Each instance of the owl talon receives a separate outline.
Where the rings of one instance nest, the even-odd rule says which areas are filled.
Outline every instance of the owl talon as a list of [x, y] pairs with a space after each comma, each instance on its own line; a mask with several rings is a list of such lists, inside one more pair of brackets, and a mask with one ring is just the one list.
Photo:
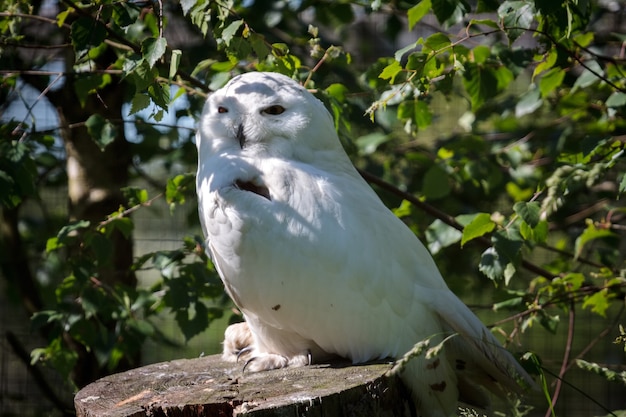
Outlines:
[[[251, 346], [247, 346], [243, 348], [236, 352], [236, 362], [239, 362], [240, 358], [244, 355], [246, 355], [252, 352], [253, 348]], [[254, 359], [254, 358], [250, 359], [246, 362], [246, 364], [250, 361]], [[245, 366], [244, 364], [244, 368], [245, 370]]]
[[252, 372], [256, 372], [277, 369], [283, 368], [289, 365], [289, 358], [282, 355], [276, 354], [269, 354], [261, 354], [254, 356], [247, 360], [243, 367], [242, 372], [248, 370]]

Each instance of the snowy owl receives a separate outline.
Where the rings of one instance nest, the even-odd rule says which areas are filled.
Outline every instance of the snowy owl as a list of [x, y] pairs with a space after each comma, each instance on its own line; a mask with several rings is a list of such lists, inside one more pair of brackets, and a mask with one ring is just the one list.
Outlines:
[[458, 400], [479, 407], [488, 407], [489, 397], [480, 386], [498, 394], [521, 391], [518, 382], [533, 384], [529, 376], [474, 315], [447, 287], [430, 254], [410, 229], [389, 210], [357, 172], [340, 144], [331, 115], [320, 101], [294, 80], [276, 73], [249, 73], [237, 76], [206, 100], [196, 137], [198, 152], [197, 189], [200, 215], [207, 251], [224, 283], [226, 291], [245, 317], [245, 323], [229, 327], [225, 333], [224, 358], [234, 360], [241, 354], [247, 355], [246, 372], [304, 365], [343, 356], [356, 364], [384, 358], [399, 359], [422, 340], [430, 339], [430, 347], [443, 342], [443, 349], [437, 356], [420, 355], [406, 362], [399, 374], [412, 393], [418, 412], [423, 416], [448, 416], [456, 413]]

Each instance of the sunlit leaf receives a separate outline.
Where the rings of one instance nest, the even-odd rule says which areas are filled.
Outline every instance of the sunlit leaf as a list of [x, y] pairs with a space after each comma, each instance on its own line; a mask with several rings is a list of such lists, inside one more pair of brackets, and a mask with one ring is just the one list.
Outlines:
[[172, 50], [170, 64], [169, 75], [169, 79], [173, 79], [176, 75], [177, 74], [181, 59], [182, 55], [182, 51], [178, 49], [174, 49], [176, 50]]
[[224, 42], [226, 45], [230, 45], [230, 43], [236, 33], [242, 25], [244, 23], [243, 20], [236, 20], [231, 23], [223, 30], [221, 34], [221, 38]]
[[554, 91], [561, 86], [566, 74], [564, 70], [560, 68], [554, 68], [543, 74], [543, 75], [539, 81], [539, 89], [541, 93], [542, 97], [547, 97], [550, 93]]
[[491, 219], [491, 215], [488, 213], [477, 213], [474, 217], [472, 221], [464, 227], [461, 242], [461, 246], [475, 238], [482, 236], [493, 231], [495, 227], [495, 223]]
[[408, 19], [409, 30], [412, 30], [415, 25], [430, 11], [431, 5], [431, 0], [421, 0], [418, 4], [410, 8], [407, 13]]
[[607, 229], [602, 228], [598, 229], [593, 222], [589, 222], [586, 229], [583, 232], [575, 241], [575, 257], [577, 258], [581, 255], [584, 248], [589, 242], [599, 239], [615, 236], [613, 232]]
[[383, 69], [384, 70], [380, 73], [379, 78], [384, 79], [389, 79], [391, 84], [392, 83], [394, 82], [396, 76], [402, 71], [402, 67], [399, 62], [394, 60], [393, 62]]
[[610, 293], [606, 288], [593, 293], [592, 295], [586, 296], [582, 305], [583, 308], [590, 308], [592, 312], [593, 312], [603, 317], [606, 317], [606, 311], [610, 305], [610, 299], [614, 298], [614, 294]]

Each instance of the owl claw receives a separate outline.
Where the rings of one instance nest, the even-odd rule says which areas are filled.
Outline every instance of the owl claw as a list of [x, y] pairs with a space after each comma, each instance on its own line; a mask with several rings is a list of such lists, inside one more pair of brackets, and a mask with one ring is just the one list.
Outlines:
[[[236, 362], [238, 362], [242, 355], [245, 355], [251, 352], [252, 352], [253, 348], [249, 346], [247, 346], [243, 348], [236, 352]], [[254, 358], [250, 359], [246, 362], [246, 364], [250, 361], [254, 359]], [[245, 370], [245, 365], [244, 368]]]
[[283, 368], [289, 365], [289, 358], [282, 355], [276, 354], [258, 354], [260, 355], [254, 356], [247, 360], [243, 367], [242, 372], [249, 370], [252, 372], [256, 372], [277, 369]]

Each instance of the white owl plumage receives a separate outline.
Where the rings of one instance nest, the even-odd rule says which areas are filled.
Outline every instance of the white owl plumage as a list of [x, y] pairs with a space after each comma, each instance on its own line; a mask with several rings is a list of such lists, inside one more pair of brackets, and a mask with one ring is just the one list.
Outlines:
[[252, 359], [245, 368], [253, 371], [325, 361], [331, 356], [345, 357], [356, 363], [385, 358], [399, 359], [423, 339], [432, 338], [431, 346], [454, 334], [445, 342], [443, 352], [429, 359], [422, 355], [408, 362], [401, 373], [422, 416], [447, 416], [455, 414], [458, 400], [484, 408], [490, 400], [479, 384], [497, 393], [521, 391], [518, 381], [533, 385], [531, 378], [474, 315], [447, 287], [429, 253], [408, 227], [389, 211], [353, 166], [340, 144], [331, 116], [322, 103], [291, 78], [275, 73], [247, 73], [233, 78], [226, 86], [208, 96], [196, 136], [198, 151], [197, 191], [199, 200], [199, 214], [209, 254], [229, 294], [243, 314], [247, 323], [227, 329], [224, 356], [232, 360], [244, 350]]

